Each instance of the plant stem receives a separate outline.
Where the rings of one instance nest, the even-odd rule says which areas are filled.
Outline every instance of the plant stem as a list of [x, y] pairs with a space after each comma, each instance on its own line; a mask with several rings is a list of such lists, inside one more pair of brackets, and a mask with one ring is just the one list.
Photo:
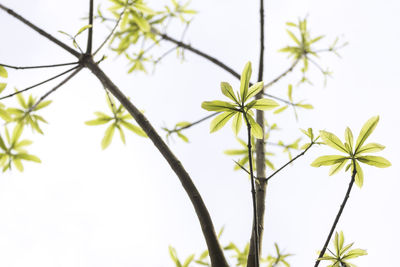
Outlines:
[[133, 117], [139, 125], [146, 133], [155, 146], [164, 157], [180, 180], [193, 205], [199, 220], [208, 248], [212, 266], [215, 267], [227, 267], [229, 266], [226, 260], [219, 242], [209, 213], [201, 196], [193, 182], [190, 176], [186, 171], [179, 160], [175, 156], [150, 123], [140, 110], [135, 107], [130, 101], [97, 65], [92, 58], [87, 58], [84, 62], [85, 66], [90, 69], [95, 76], [99, 79], [102, 85], [110, 91]]
[[1, 66], [9, 68], [18, 70], [23, 69], [31, 69], [48, 68], [59, 67], [63, 66], [74, 65], [79, 64], [79, 62], [71, 62], [69, 63], [53, 64], [49, 65], [45, 65], [29, 66], [14, 66], [0, 63], [0, 67]]
[[86, 54], [90, 55], [92, 54], [93, 38], [93, 4], [93, 0], [90, 0], [89, 3], [89, 25], [91, 25], [91, 26], [88, 30], [88, 34], [87, 45]]
[[[254, 254], [252, 254], [253, 260], [250, 261], [253, 262], [255, 267], [259, 267], [259, 227], [256, 227], [260, 224], [258, 223], [257, 206], [257, 198], [255, 181], [253, 169], [252, 149], [251, 140], [251, 126], [249, 122], [245, 113], [243, 113], [246, 123], [247, 127], [248, 143], [247, 142], [248, 149], [249, 165], [251, 181], [252, 205], [253, 203], [253, 219], [252, 234], [250, 247], [253, 246]], [[249, 262], [250, 252], [249, 251], [248, 262]]]
[[356, 173], [355, 163], [353, 163], [353, 170], [350, 183], [349, 184], [348, 188], [343, 201], [337, 214], [333, 224], [331, 228], [327, 238], [319, 255], [314, 267], [318, 266], [320, 262], [319, 258], [323, 257], [324, 254], [327, 248], [334, 231], [343, 211], [348, 199], [349, 198], [352, 187], [355, 181], [355, 177]]
[[23, 23], [31, 28], [38, 33], [64, 49], [73, 55], [78, 58], [82, 55], [81, 54], [67, 45], [62, 42], [43, 30], [21, 16], [10, 9], [0, 4], [0, 9], [4, 10], [5, 11], [12, 16], [19, 20]]

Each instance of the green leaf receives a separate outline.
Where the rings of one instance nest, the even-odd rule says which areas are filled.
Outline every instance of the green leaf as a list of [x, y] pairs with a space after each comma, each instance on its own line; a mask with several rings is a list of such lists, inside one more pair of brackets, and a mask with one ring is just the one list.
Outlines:
[[47, 100], [49, 101], [43, 101], [38, 104], [35, 109], [35, 111], [39, 110], [47, 106], [52, 103], [52, 100]]
[[348, 144], [350, 148], [350, 152], [352, 151], [353, 145], [353, 136], [352, 132], [348, 126], [345, 131], [345, 140], [347, 144]]
[[188, 267], [189, 265], [193, 260], [195, 256], [195, 254], [190, 255], [188, 258], [187, 257], [183, 264], [182, 267]]
[[232, 128], [236, 136], [237, 136], [241, 128], [242, 124], [242, 116], [241, 118], [242, 114], [240, 113], [236, 113], [233, 119]]
[[247, 155], [248, 151], [245, 149], [241, 149], [243, 150], [236, 149], [238, 150], [228, 150], [224, 151], [224, 154], [229, 155]]
[[320, 135], [325, 144], [333, 148], [346, 153], [351, 153], [351, 151], [347, 151], [344, 144], [343, 144], [337, 136], [332, 133], [325, 131], [321, 130], [320, 133]]
[[293, 88], [292, 84], [289, 84], [288, 87], [288, 97], [291, 103], [292, 102], [293, 102], [292, 92]]
[[7, 111], [1, 108], [0, 109], [0, 116], [4, 121], [8, 122], [12, 120], [11, 116], [9, 115]]
[[121, 140], [123, 143], [123, 144], [127, 144], [126, 143], [125, 135], [122, 129], [119, 125], [116, 125], [117, 129], [118, 128]]
[[147, 134], [138, 126], [137, 126], [125, 121], [120, 121], [121, 125], [122, 125], [129, 130], [135, 133], [140, 136], [145, 137], [147, 137]]
[[[21, 93], [18, 93], [16, 96], [18, 101], [22, 108], [23, 107], [25, 109], [27, 109], [28, 108], [24, 99]], [[16, 92], [19, 92], [17, 91], [19, 90], [15, 89]]]
[[213, 119], [210, 125], [210, 133], [217, 131], [223, 127], [229, 120], [232, 116], [236, 114], [236, 112], [224, 112]]
[[98, 119], [87, 121], [86, 120], [85, 124], [90, 126], [99, 125], [105, 124], [109, 122], [109, 121], [113, 119], [111, 118], [100, 118]]
[[363, 146], [358, 150], [357, 154], [370, 153], [382, 151], [382, 150], [386, 147], [377, 143], [370, 143]]
[[14, 145], [18, 140], [22, 133], [24, 126], [24, 124], [22, 123], [18, 123], [14, 128], [11, 139], [11, 143]]
[[288, 105], [286, 105], [277, 109], [272, 113], [277, 114], [281, 113], [288, 108]]
[[329, 172], [329, 174], [330, 176], [335, 174], [339, 172], [345, 165], [347, 163], [348, 159], [343, 160], [342, 162], [334, 164], [331, 168]]
[[232, 100], [236, 103], [239, 104], [239, 102], [236, 98], [233, 90], [230, 84], [226, 82], [221, 82], [221, 90], [223, 94]]
[[36, 163], [41, 163], [41, 160], [36, 156], [24, 153], [20, 153], [22, 154], [17, 154], [16, 156], [17, 158], [29, 161], [38, 162]]
[[319, 36], [311, 40], [309, 44], [312, 44], [320, 40], [326, 36], [320, 35], [322, 36]]
[[189, 139], [184, 135], [178, 131], [177, 133], [178, 137], [184, 141], [184, 142], [188, 143], [189, 141]]
[[355, 161], [356, 171], [355, 182], [358, 187], [361, 188], [363, 184], [364, 176], [363, 171], [357, 161]]
[[262, 99], [258, 99], [252, 107], [253, 108], [259, 110], [270, 110], [275, 108], [280, 105], [279, 104], [273, 100], [264, 98]]
[[0, 77], [7, 78], [8, 78], [8, 74], [6, 69], [2, 66], [0, 66]]
[[147, 20], [144, 18], [136, 14], [133, 17], [133, 19], [137, 24], [139, 27], [143, 32], [149, 32], [151, 28], [151, 27]]
[[216, 100], [214, 101], [204, 101], [201, 106], [202, 108], [207, 110], [210, 111], [219, 111], [217, 112], [226, 111], [236, 111], [235, 106], [234, 104], [228, 102]]
[[391, 166], [391, 164], [389, 161], [382, 157], [378, 156], [364, 156], [360, 157], [357, 157], [357, 161], [358, 160], [363, 163], [381, 168], [385, 168]]
[[300, 42], [294, 34], [294, 33], [289, 30], [286, 30], [288, 34], [291, 38], [292, 40], [296, 42], [296, 44], [300, 45]]
[[258, 139], [263, 139], [263, 129], [261, 127], [254, 119], [251, 115], [247, 114], [247, 117], [249, 122], [251, 126], [251, 134]]
[[264, 85], [265, 84], [261, 81], [262, 82], [258, 82], [250, 87], [248, 90], [247, 94], [244, 100], [244, 102], [245, 102], [250, 99], [256, 95], [263, 89]]
[[306, 109], [313, 109], [314, 108], [313, 105], [309, 104], [303, 104], [297, 103], [296, 106]]
[[362, 146], [365, 141], [375, 129], [379, 120], [379, 116], [375, 116], [375, 117], [370, 118], [364, 125], [361, 130], [356, 142], [355, 154], [356, 153], [358, 153], [358, 149]]
[[87, 25], [86, 25], [79, 29], [79, 30], [75, 36], [75, 37], [79, 35], [87, 29], [93, 27], [91, 26], [93, 25], [89, 24]]
[[2, 137], [1, 136], [0, 134], [0, 147], [3, 151], [7, 151], [7, 148]]
[[15, 158], [13, 159], [13, 163], [17, 169], [21, 172], [24, 170], [22, 163], [19, 159]]
[[0, 83], [0, 93], [6, 88], [7, 84], [5, 83]]
[[346, 157], [341, 155], [328, 155], [326, 156], [321, 156], [314, 160], [311, 164], [312, 167], [316, 167], [333, 165], [339, 163], [349, 158]]
[[243, 105], [246, 97], [248, 93], [248, 88], [251, 76], [252, 71], [251, 62], [247, 62], [243, 70], [240, 81], [240, 96], [242, 103]]
[[110, 144], [112, 140], [116, 126], [115, 123], [113, 123], [106, 129], [105, 134], [102, 140], [101, 145], [103, 150], [107, 148]]
[[153, 10], [144, 4], [140, 3], [134, 3], [134, 6], [135, 8], [143, 13], [150, 15], [156, 15], [157, 13]]

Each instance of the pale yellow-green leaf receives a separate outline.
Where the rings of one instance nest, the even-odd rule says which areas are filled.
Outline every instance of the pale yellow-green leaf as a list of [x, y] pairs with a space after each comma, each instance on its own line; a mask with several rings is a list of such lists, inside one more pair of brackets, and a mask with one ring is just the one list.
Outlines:
[[13, 162], [14, 166], [21, 172], [25, 169], [24, 168], [22, 164], [21, 160], [14, 158], [12, 162]]
[[113, 123], [106, 129], [105, 134], [103, 138], [101, 143], [102, 149], [106, 149], [110, 144], [112, 140], [115, 130], [116, 127], [114, 123]]
[[100, 118], [98, 119], [87, 121], [86, 120], [85, 124], [90, 126], [99, 125], [105, 124], [109, 122], [112, 118]]
[[293, 102], [292, 92], [293, 88], [292, 84], [289, 84], [288, 87], [288, 97], [291, 103], [292, 102]]
[[217, 100], [213, 101], [204, 101], [201, 106], [202, 108], [207, 110], [210, 111], [219, 111], [217, 112], [226, 111], [235, 111], [235, 105], [231, 103], [223, 101]]
[[121, 125], [122, 125], [129, 130], [135, 133], [140, 136], [145, 137], [147, 137], [147, 135], [143, 130], [143, 129], [138, 126], [137, 126], [125, 121], [120, 121]]
[[8, 72], [7, 71], [4, 67], [0, 65], [0, 77], [7, 78], [8, 78]]
[[226, 82], [221, 82], [221, 90], [223, 94], [229, 98], [234, 101], [234, 102], [239, 104], [238, 101], [230, 84]]
[[333, 165], [341, 162], [347, 159], [347, 157], [340, 155], [327, 155], [325, 156], [321, 156], [314, 160], [311, 164], [311, 166], [316, 167]]
[[259, 110], [270, 110], [275, 108], [279, 106], [279, 104], [273, 100], [264, 98], [262, 99], [258, 99], [252, 107], [253, 108]]
[[348, 159], [345, 159], [345, 160], [339, 163], [334, 164], [331, 168], [329, 172], [329, 174], [330, 176], [335, 174], [339, 172], [345, 165], [347, 163]]
[[16, 155], [17, 158], [29, 161], [38, 162], [36, 163], [41, 163], [41, 160], [36, 156], [28, 154], [22, 153], [24, 154], [20, 154]]
[[242, 124], [242, 114], [240, 113], [236, 113], [233, 118], [232, 127], [233, 131], [235, 134], [237, 136], [241, 128]]
[[178, 131], [177, 134], [180, 139], [187, 143], [189, 142], [189, 139], [184, 135]]
[[[21, 93], [18, 93], [16, 96], [18, 101], [21, 106], [22, 107], [26, 109], [27, 108], [28, 108], [26, 103]], [[15, 91], [18, 92], [18, 91], [15, 87]]]
[[295, 41], [296, 44], [300, 45], [300, 42], [294, 34], [294, 33], [289, 30], [286, 30], [288, 34], [291, 38], [294, 42]]
[[247, 62], [243, 70], [240, 81], [240, 97], [243, 103], [245, 102], [245, 98], [247, 94], [250, 80], [252, 71], [251, 62]]
[[359, 149], [357, 153], [358, 155], [361, 154], [366, 153], [370, 153], [382, 151], [382, 150], [386, 147], [377, 143], [370, 143], [365, 145], [360, 148]]
[[363, 184], [364, 176], [362, 168], [360, 166], [357, 161], [355, 163], [356, 167], [356, 171], [355, 182], [358, 187], [361, 188]]
[[133, 19], [137, 24], [142, 31], [145, 32], [149, 32], [151, 28], [151, 27], [147, 20], [143, 17], [136, 14], [133, 17]]
[[17, 142], [23, 131], [24, 125], [23, 123], [17, 123], [15, 127], [14, 128], [11, 139], [11, 143], [14, 144]]
[[354, 148], [353, 147], [353, 135], [351, 130], [348, 126], [345, 131], [345, 140], [348, 145], [349, 145], [350, 149]]
[[153, 10], [144, 4], [140, 3], [134, 3], [134, 6], [135, 8], [143, 13], [151, 15], [156, 15], [157, 13]]
[[327, 145], [333, 148], [346, 153], [348, 153], [350, 152], [346, 150], [345, 146], [340, 140], [337, 136], [332, 133], [325, 131], [321, 130], [320, 132], [320, 136], [326, 145]]
[[224, 112], [213, 119], [210, 125], [210, 133], [217, 131], [223, 127], [236, 112]]
[[286, 110], [288, 107], [287, 105], [284, 106], [277, 109], [272, 113], [277, 114], [278, 114]]
[[38, 104], [35, 109], [35, 111], [39, 110], [47, 106], [52, 103], [52, 100], [47, 100], [49, 101], [43, 101]]
[[227, 155], [245, 155], [249, 152], [245, 149], [241, 149], [243, 150], [236, 149], [238, 150], [227, 150], [223, 152]]
[[357, 161], [358, 160], [363, 163], [381, 168], [385, 168], [391, 166], [391, 164], [389, 161], [382, 157], [378, 156], [360, 156], [362, 157], [357, 157]]
[[367, 251], [362, 249], [353, 249], [349, 251], [348, 251], [344, 257], [342, 258], [345, 259], [349, 259], [354, 258], [365, 255], [368, 255]]
[[249, 122], [251, 126], [251, 133], [255, 138], [259, 139], [263, 139], [263, 130], [260, 125], [256, 122], [252, 116], [248, 114], [247, 117]]
[[314, 107], [310, 104], [302, 104], [298, 103], [297, 105], [296, 103], [296, 106], [306, 109], [313, 109]]
[[248, 92], [244, 100], [244, 102], [245, 102], [250, 99], [256, 95], [263, 89], [264, 85], [265, 84], [261, 81], [262, 82], [258, 82], [250, 87], [248, 90]]
[[126, 140], [125, 135], [122, 129], [119, 125], [116, 125], [116, 126], [119, 131], [120, 136], [121, 140], [123, 143], [124, 144], [126, 144]]
[[7, 84], [8, 83], [0, 83], [0, 93], [6, 88]]
[[81, 34], [81, 33], [87, 29], [91, 28], [92, 26], [93, 25], [90, 24], [86, 25], [79, 29], [79, 30], [75, 36], [75, 37]]
[[1, 108], [0, 109], [0, 116], [4, 121], [8, 122], [12, 120], [12, 119], [8, 112], [5, 110]]
[[357, 153], [359, 148], [363, 145], [365, 141], [370, 135], [376, 127], [379, 120], [379, 116], [375, 116], [375, 117], [370, 118], [364, 125], [361, 130], [356, 142], [355, 149], [355, 153]]

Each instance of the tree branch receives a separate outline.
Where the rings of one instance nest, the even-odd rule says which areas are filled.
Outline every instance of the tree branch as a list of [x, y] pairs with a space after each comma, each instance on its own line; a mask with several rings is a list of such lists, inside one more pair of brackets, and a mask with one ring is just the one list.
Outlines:
[[113, 94], [132, 116], [140, 126], [146, 133], [155, 146], [165, 158], [181, 182], [193, 205], [200, 223], [208, 248], [211, 261], [213, 267], [228, 267], [227, 263], [217, 237], [210, 215], [200, 195], [191, 178], [182, 165], [156, 131], [147, 119], [129, 100], [97, 65], [92, 58], [87, 58], [84, 63], [100, 81], [104, 87], [108, 89]]
[[40, 98], [28, 111], [27, 114], [29, 113], [36, 108], [39, 104], [41, 102], [47, 97], [54, 92], [63, 85], [65, 84], [72, 78], [80, 71], [81, 71], [83, 67], [78, 67], [76, 70], [65, 79], [56, 86], [49, 91]]
[[322, 249], [314, 266], [314, 267], [318, 266], [320, 262], [319, 258], [323, 257], [327, 248], [334, 231], [343, 211], [348, 199], [349, 198], [352, 187], [355, 181], [356, 169], [354, 161], [353, 164], [353, 171], [349, 185], [346, 193], [342, 203], [334, 221], [324, 245]]
[[297, 58], [288, 69], [269, 82], [264, 85], [264, 89], [265, 89], [271, 86], [277, 82], [284, 77], [294, 69], [299, 62], [300, 60], [300, 58]]
[[220, 112], [217, 112], [213, 113], [207, 116], [192, 123], [186, 126], [170, 130], [168, 130], [168, 133], [173, 133], [178, 132], [182, 130], [184, 130], [196, 125], [206, 120], [215, 116], [216, 115], [220, 114]]
[[88, 30], [88, 36], [87, 45], [86, 54], [90, 55], [92, 54], [93, 38], [93, 4], [93, 0], [89, 0], [90, 4], [89, 5], [89, 25], [91, 25], [91, 26]]
[[71, 62], [69, 63], [54, 64], [48, 65], [28, 66], [14, 66], [0, 63], [0, 67], [1, 66], [9, 68], [18, 70], [23, 69], [34, 69], [45, 68], [49, 68], [65, 66], [79, 64], [79, 62]]
[[63, 48], [63, 49], [67, 51], [71, 54], [78, 58], [80, 58], [81, 54], [67, 45], [62, 42], [43, 30], [21, 16], [10, 9], [1, 4], [0, 5], [0, 9], [4, 10], [5, 11], [12, 16], [19, 20], [24, 24], [31, 28], [38, 33], [48, 39], [52, 42]]
[[6, 99], [18, 94], [32, 89], [48, 82], [64, 75], [78, 68], [80, 66], [76, 66], [72, 68], [59, 74], [34, 85], [28, 87], [22, 90], [20, 90], [11, 94], [1, 97], [0, 96], [0, 100]]

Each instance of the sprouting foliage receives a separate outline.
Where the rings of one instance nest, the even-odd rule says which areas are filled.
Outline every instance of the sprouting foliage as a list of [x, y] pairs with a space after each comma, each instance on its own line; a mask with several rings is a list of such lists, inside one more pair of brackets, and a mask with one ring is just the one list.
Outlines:
[[214, 132], [220, 130], [232, 117], [233, 119], [232, 128], [236, 136], [239, 132], [242, 125], [242, 119], [251, 125], [251, 132], [253, 136], [259, 139], [263, 139], [263, 130], [259, 124], [255, 121], [252, 109], [263, 110], [271, 110], [279, 105], [273, 100], [264, 98], [256, 100], [250, 100], [263, 89], [263, 82], [259, 82], [253, 85], [249, 89], [249, 84], [252, 70], [251, 69], [251, 64], [249, 61], [245, 66], [241, 76], [240, 87], [240, 91], [235, 94], [230, 84], [226, 82], [221, 82], [221, 90], [224, 95], [234, 102], [229, 102], [217, 100], [213, 101], [206, 101], [202, 103], [202, 108], [211, 111], [221, 112], [221, 114], [214, 118], [210, 126], [210, 132]]
[[101, 143], [102, 149], [106, 149], [110, 144], [114, 135], [116, 129], [119, 131], [120, 137], [123, 143], [125, 144], [125, 135], [123, 129], [123, 127], [129, 130], [142, 137], [147, 137], [146, 133], [139, 127], [127, 121], [133, 119], [131, 115], [128, 112], [127, 114], [125, 108], [121, 104], [117, 107], [112, 97], [107, 94], [107, 102], [108, 106], [112, 113], [112, 116], [102, 112], [93, 112], [97, 117], [96, 119], [84, 122], [85, 124], [90, 126], [101, 125], [105, 124], [110, 123], [106, 130], [103, 138]]
[[24, 148], [32, 143], [32, 141], [26, 139], [20, 140], [21, 135], [23, 131], [24, 125], [22, 124], [16, 124], [11, 135], [10, 134], [7, 127], [4, 127], [5, 134], [7, 145], [3, 138], [0, 134], [0, 150], [1, 148], [0, 157], [0, 165], [3, 171], [4, 172], [12, 168], [12, 165], [22, 172], [24, 169], [22, 162], [23, 160], [27, 161], [31, 161], [39, 163], [41, 162], [39, 158], [33, 155], [29, 154]]
[[391, 166], [390, 162], [384, 158], [379, 156], [363, 155], [366, 153], [378, 152], [383, 150], [385, 146], [375, 143], [369, 143], [364, 145], [365, 141], [369, 137], [376, 127], [379, 120], [379, 116], [376, 116], [369, 119], [363, 126], [355, 143], [354, 143], [352, 131], [347, 127], [345, 131], [345, 144], [334, 134], [326, 131], [320, 131], [320, 135], [325, 144], [346, 154], [345, 156], [339, 155], [332, 155], [322, 156], [315, 159], [311, 166], [315, 167], [326, 166], [332, 166], [328, 175], [332, 175], [337, 173], [345, 166], [348, 161], [350, 162], [345, 169], [347, 172], [350, 168], [352, 172], [355, 167], [356, 174], [355, 179], [355, 183], [361, 188], [363, 184], [364, 176], [359, 163], [364, 163], [373, 166], [383, 168]]
[[313, 109], [313, 107], [311, 104], [303, 103], [305, 101], [303, 100], [295, 102], [293, 99], [293, 86], [294, 85], [290, 84], [288, 86], [287, 96], [288, 94], [288, 100], [289, 100], [287, 104], [280, 107], [273, 112], [274, 114], [278, 114], [283, 112], [284, 111], [290, 106], [292, 106], [295, 116], [296, 120], [298, 120], [298, 115], [296, 109], [297, 107], [305, 109]]
[[80, 28], [75, 35], [71, 35], [63, 31], [58, 31], [58, 32], [67, 36], [72, 40], [72, 43], [75, 48], [78, 48], [83, 54], [83, 52], [78, 43], [76, 40], [77, 37], [87, 30], [87, 29], [92, 28], [92, 25], [88, 24]]
[[268, 266], [266, 267], [274, 267], [283, 266], [290, 267], [290, 264], [288, 263], [286, 258], [287, 258], [294, 255], [292, 254], [282, 254], [277, 243], [274, 243], [275, 250], [276, 254], [276, 256], [268, 255], [266, 259], [265, 260], [268, 264]]
[[323, 257], [319, 258], [320, 260], [331, 261], [331, 264], [326, 267], [358, 267], [354, 264], [347, 261], [361, 256], [367, 255], [366, 250], [360, 249], [350, 249], [354, 243], [349, 244], [344, 246], [344, 236], [342, 230], [340, 233], [336, 232], [335, 238], [332, 242], [334, 246], [334, 252], [328, 249], [331, 255], [325, 253]]

